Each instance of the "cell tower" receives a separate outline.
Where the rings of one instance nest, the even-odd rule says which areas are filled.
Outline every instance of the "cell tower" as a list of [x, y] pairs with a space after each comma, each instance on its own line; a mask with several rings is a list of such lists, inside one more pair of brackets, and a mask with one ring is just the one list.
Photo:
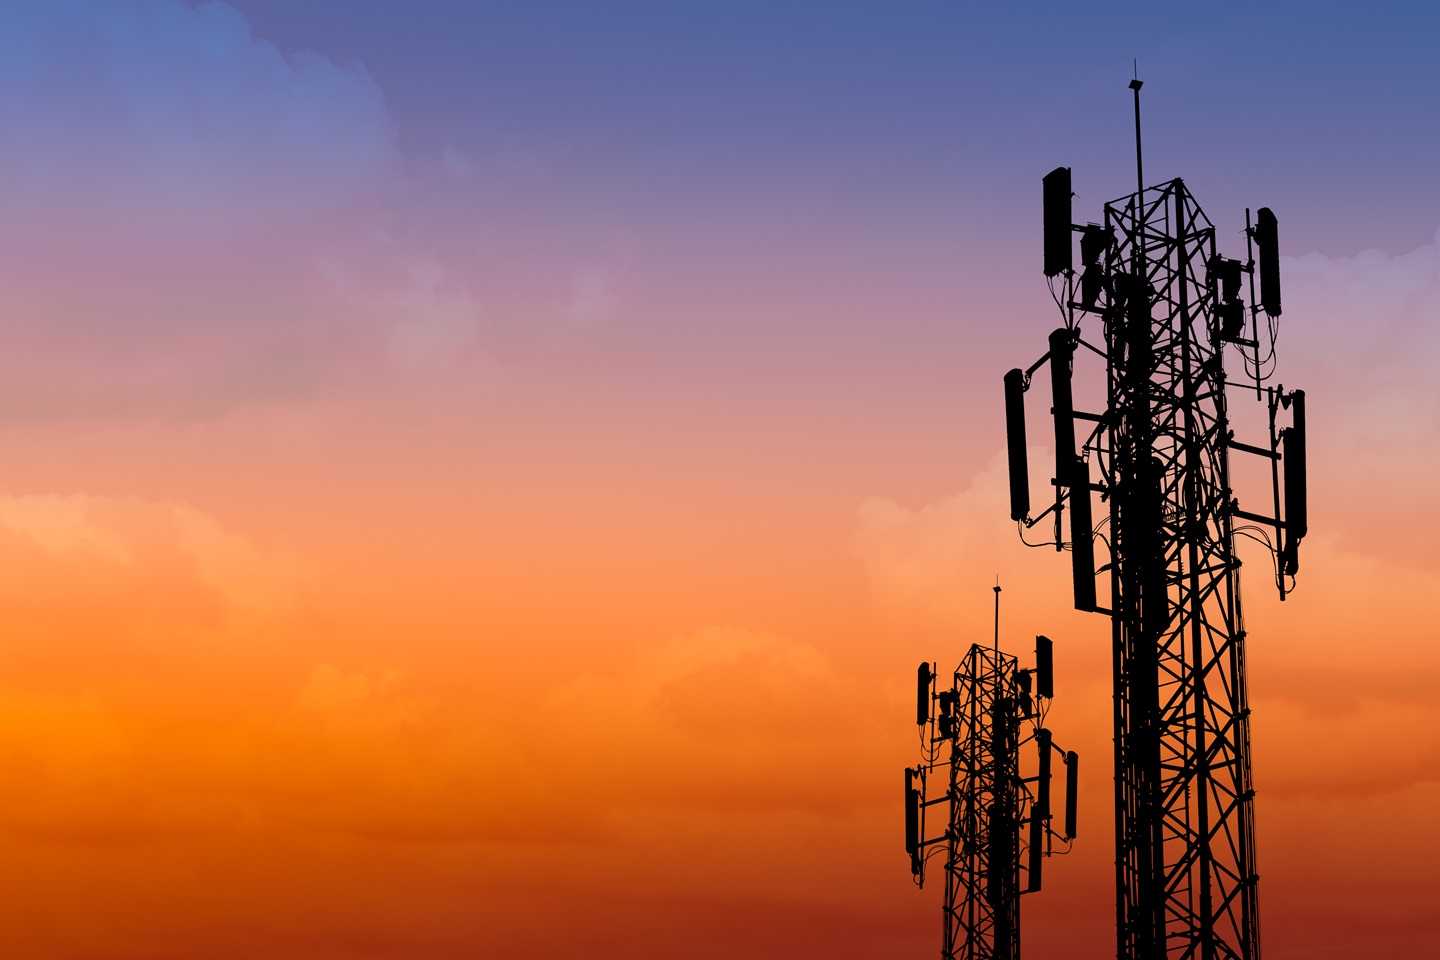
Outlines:
[[[1019, 896], [1040, 890], [1043, 859], [1053, 854], [1056, 838], [1067, 846], [1076, 834], [1077, 756], [1058, 749], [1044, 723], [1053, 692], [1051, 640], [1036, 637], [1036, 671], [1019, 668], [1017, 659], [999, 651], [998, 638], [993, 648], [974, 643], [948, 689], [936, 691], [937, 677], [929, 663], [921, 663], [918, 673], [917, 722], [921, 733], [922, 763], [905, 771], [906, 847], [916, 885], [923, 886], [927, 860], [943, 854], [945, 879], [942, 957], [946, 960], [1019, 960]], [[1067, 770], [1063, 833], [1054, 831], [1050, 799], [1052, 761], [1059, 753]], [[926, 840], [927, 810], [943, 804], [943, 831]], [[1035, 745], [1034, 775], [1025, 777], [1021, 761], [1022, 748]], [[944, 785], [938, 796], [931, 796], [931, 778], [940, 779]]]
[[[1044, 178], [1044, 269], [1065, 324], [1050, 335], [1048, 353], [1027, 370], [1013, 369], [1005, 377], [1012, 516], [1024, 531], [1053, 513], [1055, 548], [1072, 550], [1075, 608], [1107, 614], [1112, 618], [1116, 819], [1117, 955], [1122, 960], [1187, 958], [1259, 960], [1260, 944], [1244, 626], [1234, 537], [1247, 534], [1271, 547], [1281, 600], [1292, 587], [1306, 526], [1304, 393], [1270, 385], [1280, 307], [1276, 218], [1268, 208], [1246, 217], [1247, 259], [1244, 263], [1217, 254], [1215, 229], [1180, 179], [1144, 186], [1138, 79], [1130, 84], [1136, 102], [1137, 192], [1105, 205], [1103, 224], [1071, 225], [1070, 169], [1058, 168]], [[1054, 503], [1033, 519], [1030, 515], [1023, 396], [1036, 369], [1049, 360], [1055, 436]], [[1258, 458], [1271, 477], [1267, 513], [1243, 510], [1231, 485], [1231, 452]], [[1268, 445], [1235, 441], [1228, 410], [1231, 394], [1252, 392], [1268, 411]], [[1102, 410], [1082, 413], [1072, 405], [1072, 372], [1078, 354], [1104, 360], [1106, 393]], [[1098, 573], [1109, 573], [1108, 608], [1096, 598]], [[1108, 517], [1093, 526], [1092, 496], [1109, 505]], [[1225, 361], [1238, 355], [1244, 379], [1230, 382]], [[1073, 233], [1080, 233], [1081, 273], [1072, 265]], [[1109, 555], [1097, 569], [1095, 539], [1105, 543]], [[1292, 424], [1276, 432], [1281, 409], [1289, 412]], [[1065, 542], [1062, 516], [1068, 505], [1070, 538]], [[1082, 330], [1082, 317], [1099, 321]], [[1248, 303], [1240, 295], [1248, 277]]]

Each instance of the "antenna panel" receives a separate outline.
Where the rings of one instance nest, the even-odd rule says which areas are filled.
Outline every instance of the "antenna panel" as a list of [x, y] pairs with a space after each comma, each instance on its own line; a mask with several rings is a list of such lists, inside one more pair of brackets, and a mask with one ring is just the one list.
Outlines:
[[1271, 318], [1282, 315], [1278, 258], [1278, 222], [1272, 211], [1267, 207], [1258, 211], [1254, 237], [1259, 251], [1259, 266], [1262, 308]]
[[1071, 210], [1071, 169], [1066, 167], [1058, 167], [1043, 178], [1044, 234], [1044, 274], [1049, 278], [1072, 269]]
[[1035, 687], [1037, 696], [1048, 698], [1053, 698], [1053, 644], [1050, 639], [1042, 635], [1036, 635], [1036, 651]]
[[1070, 481], [1070, 465], [1075, 458], [1073, 414], [1072, 373], [1071, 368], [1074, 348], [1070, 332], [1063, 328], [1053, 331], [1049, 338], [1052, 391], [1052, 411], [1054, 416], [1056, 480], [1059, 485], [1068, 485]]
[[1029, 489], [1024, 400], [1024, 372], [1017, 368], [1006, 373], [1004, 380], [1007, 441], [1011, 510], [1012, 520], [1022, 520], [1029, 515]]
[[1065, 754], [1066, 776], [1066, 792], [1064, 822], [1065, 838], [1072, 841], [1076, 836], [1078, 796], [1078, 756], [1073, 750]]
[[1071, 462], [1070, 510], [1072, 571], [1075, 609], [1082, 611], [1096, 611], [1095, 567], [1092, 511], [1089, 466], [1086, 461], [1074, 457]]

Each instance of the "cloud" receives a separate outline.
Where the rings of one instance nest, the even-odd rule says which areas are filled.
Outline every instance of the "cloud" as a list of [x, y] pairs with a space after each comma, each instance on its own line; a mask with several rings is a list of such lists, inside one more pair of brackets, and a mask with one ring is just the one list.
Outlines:
[[[872, 598], [883, 612], [917, 630], [960, 630], [976, 638], [990, 635], [993, 615], [991, 588], [999, 579], [1002, 589], [1002, 616], [1006, 623], [1057, 631], [1074, 620], [1069, 553], [1057, 555], [1051, 545], [1037, 550], [1025, 546], [1010, 517], [1007, 462], [1003, 452], [990, 457], [961, 492], [918, 507], [910, 507], [881, 496], [868, 497], [857, 510], [857, 523], [850, 544], [852, 554], [863, 564]], [[1032, 503], [1040, 487], [1037, 481], [1053, 457], [1047, 448], [1029, 450], [1032, 475]], [[1038, 544], [1053, 538], [1053, 528], [1044, 522], [1023, 533], [1025, 541]]]
[[395, 128], [378, 87], [359, 65], [339, 65], [312, 51], [285, 56], [272, 43], [254, 36], [243, 15], [225, 3], [158, 0], [36, 2], [7, 4], [0, 52], [0, 120], [10, 132], [0, 156], [0, 189], [9, 201], [45, 201], [50, 209], [86, 218], [79, 223], [27, 223], [28, 233], [59, 240], [62, 230], [107, 221], [106, 213], [138, 218], [125, 224], [154, 235], [178, 229], [205, 234], [248, 226], [264, 228], [295, 221], [375, 188], [396, 166]]
[[300, 608], [307, 576], [304, 565], [274, 549], [262, 549], [189, 505], [108, 496], [0, 496], [0, 618], [6, 625], [0, 648], [0, 765], [12, 787], [0, 801], [0, 831], [41, 843], [128, 845], [219, 830], [235, 820], [231, 803], [193, 789], [174, 773], [216, 718], [232, 708], [251, 664], [268, 658]]
[[571, 769], [595, 786], [600, 803], [615, 809], [658, 807], [732, 812], [790, 810], [836, 816], [877, 800], [865, 757], [877, 764], [893, 763], [894, 732], [883, 725], [886, 716], [905, 712], [887, 701], [884, 685], [838, 673], [827, 656], [810, 645], [769, 634], [729, 627], [712, 626], [641, 651], [632, 665], [610, 675], [585, 675], [557, 686], [547, 698], [544, 711], [548, 717], [583, 718], [592, 747]]
[[38, 844], [133, 846], [204, 834], [210, 843], [231, 843], [247, 831], [271, 836], [328, 835], [369, 842], [553, 843], [595, 839], [604, 809], [567, 814], [566, 787], [531, 749], [530, 736], [497, 705], [443, 690], [383, 661], [358, 665], [317, 656], [377, 647], [363, 623], [339, 616], [337, 596], [323, 580], [319, 597], [309, 564], [273, 546], [260, 546], [192, 506], [133, 498], [74, 495], [0, 498], [0, 745], [0, 768], [11, 788], [0, 800], [0, 832]]
[[[483, 308], [470, 291], [468, 286], [433, 258], [394, 247], [388, 237], [375, 237], [362, 259], [329, 258], [321, 265], [325, 275], [360, 317], [367, 318], [381, 329], [381, 354], [394, 368], [405, 373], [429, 374], [483, 358], [479, 346], [486, 329]], [[368, 269], [361, 269], [364, 262], [369, 260]]]
[[[559, 681], [538, 701], [469, 696], [438, 677], [397, 666], [393, 642], [378, 643], [361, 621], [332, 609], [344, 599], [303, 560], [250, 540], [189, 505], [119, 497], [49, 495], [0, 498], [0, 763], [14, 790], [0, 805], [0, 832], [34, 845], [137, 846], [184, 838], [209, 846], [237, 843], [242, 836], [324, 836], [362, 844], [602, 845], [615, 842], [644, 810], [670, 809], [723, 816], [783, 812], [834, 817], [880, 801], [872, 771], [893, 765], [905, 728], [875, 719], [906, 714], [884, 684], [842, 674], [819, 647], [762, 632], [714, 626], [644, 648], [612, 670]], [[574, 803], [576, 783], [584, 783], [585, 803]]]
[[610, 229], [579, 239], [571, 227], [500, 221], [493, 195], [508, 175], [447, 150], [434, 158], [406, 156], [397, 145], [397, 124], [378, 85], [360, 63], [339, 63], [311, 50], [283, 53], [226, 3], [174, 0], [34, 0], [0, 9], [0, 197], [8, 214], [0, 224], [0, 416], [13, 422], [154, 417], [213, 420], [240, 406], [258, 403], [313, 404], [337, 395], [353, 401], [397, 384], [412, 391], [488, 380], [498, 351], [584, 335], [616, 312], [630, 244]]
[[1346, 550], [1431, 569], [1439, 561], [1427, 544], [1440, 525], [1440, 511], [1421, 480], [1434, 472], [1434, 451], [1440, 443], [1440, 322], [1440, 245], [1440, 241], [1397, 256], [1371, 249], [1352, 257], [1327, 257], [1316, 254], [1282, 260], [1285, 306], [1280, 346], [1282, 383], [1306, 388], [1312, 489], [1311, 530], [1336, 530]]
[[170, 0], [7, 3], [0, 16], [0, 122], [8, 132], [0, 152], [0, 200], [8, 211], [0, 230], [0, 402], [10, 420], [124, 416], [157, 411], [208, 416], [243, 399], [302, 396], [327, 378], [343, 345], [374, 333], [335, 305], [316, 267], [324, 249], [349, 246], [382, 213], [401, 180], [394, 124], [379, 88], [358, 64], [341, 65], [308, 50], [286, 57], [225, 3]]
[[465, 179], [471, 176], [474, 171], [473, 165], [456, 151], [453, 147], [447, 147], [442, 151], [441, 160], [441, 167], [447, 175], [460, 179]]
[[[273, 550], [265, 550], [220, 525], [214, 518], [188, 504], [77, 494], [0, 496], [0, 568], [5, 574], [0, 603], [8, 604], [13, 636], [25, 634], [27, 628], [84, 642], [93, 638], [77, 625], [93, 621], [101, 611], [118, 632], [152, 615], [183, 617], [186, 611], [218, 630], [246, 632], [296, 606], [309, 574], [305, 563]], [[78, 596], [93, 587], [86, 604], [57, 608], [41, 619], [15, 621], [17, 612], [41, 610], [68, 589]]]

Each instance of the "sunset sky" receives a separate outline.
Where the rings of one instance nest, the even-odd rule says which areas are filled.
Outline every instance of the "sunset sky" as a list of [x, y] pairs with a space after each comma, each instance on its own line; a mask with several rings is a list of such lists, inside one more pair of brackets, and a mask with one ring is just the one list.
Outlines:
[[1245, 552], [1261, 906], [1266, 960], [1429, 955], [1440, 936], [1440, 609], [1440, 453], [1440, 15], [1415, 3], [1151, 5], [607, 0], [13, 0], [0, 13], [0, 955], [38, 960], [453, 958], [907, 958], [939, 954], [939, 884], [915, 891], [902, 844], [901, 769], [917, 760], [913, 670], [923, 658], [947, 671], [991, 630], [992, 583], [1002, 583], [1001, 645], [1028, 659], [1036, 632], [1056, 638], [1055, 734], [1085, 760], [1080, 841], [1022, 906], [1029, 955], [1114, 956], [1108, 621], [1070, 609], [1069, 560], [1019, 544], [1006, 502], [1001, 376], [1040, 357], [1057, 316], [1041, 272], [1040, 177], [1071, 165], [1079, 220], [1134, 188], [1132, 59], [1143, 81], [1147, 180], [1185, 177], [1231, 256], [1244, 255], [1244, 208], [1272, 207], [1279, 218], [1284, 297], [1278, 382], [1307, 390], [1312, 508], [1296, 594], [1279, 604], [1262, 553]]

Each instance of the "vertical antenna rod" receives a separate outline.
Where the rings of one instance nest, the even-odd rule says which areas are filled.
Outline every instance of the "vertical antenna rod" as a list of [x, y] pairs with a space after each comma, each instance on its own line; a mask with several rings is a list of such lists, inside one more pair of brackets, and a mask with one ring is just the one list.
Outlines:
[[994, 626], [994, 649], [998, 655], [999, 648], [998, 641], [998, 629], [1000, 598], [1001, 588], [999, 584], [997, 574], [996, 583], [994, 587], [995, 599]]
[[1137, 193], [1143, 193], [1144, 187], [1140, 108], [1140, 90], [1143, 85], [1142, 81], [1138, 80], [1138, 66], [1137, 68], [1137, 77], [1130, 82], [1129, 86], [1134, 92], [1135, 133], [1137, 168]]

